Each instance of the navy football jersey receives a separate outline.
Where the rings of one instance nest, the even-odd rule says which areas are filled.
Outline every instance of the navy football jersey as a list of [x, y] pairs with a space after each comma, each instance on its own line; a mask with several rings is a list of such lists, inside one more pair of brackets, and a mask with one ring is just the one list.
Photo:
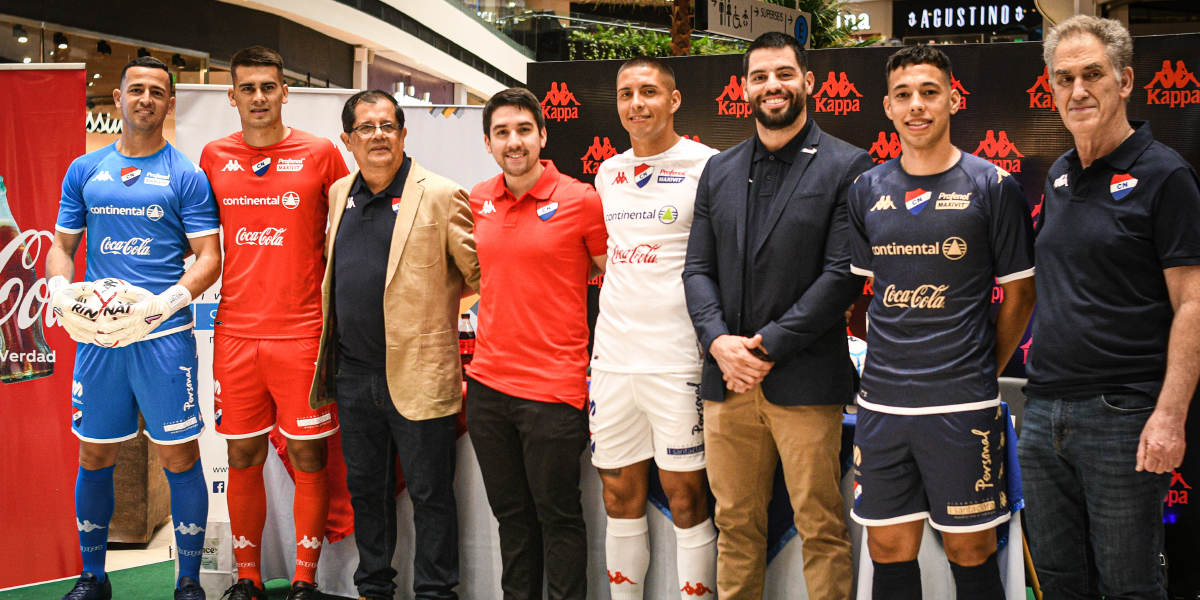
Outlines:
[[1033, 233], [1030, 212], [1021, 188], [1007, 172], [989, 162], [964, 152], [952, 169], [936, 175], [914, 176], [905, 173], [898, 158], [865, 172], [850, 189], [848, 203], [851, 231], [852, 272], [874, 278], [874, 297], [868, 310], [867, 356], [861, 383], [860, 404], [876, 411], [897, 414], [927, 414], [977, 409], [995, 405], [999, 396], [991, 305], [993, 285], [1034, 275]]

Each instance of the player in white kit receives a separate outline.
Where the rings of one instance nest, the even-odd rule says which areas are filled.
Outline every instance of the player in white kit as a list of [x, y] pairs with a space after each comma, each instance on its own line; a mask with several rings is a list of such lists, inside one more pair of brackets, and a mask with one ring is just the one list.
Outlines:
[[640, 57], [626, 61], [617, 74], [617, 108], [623, 125], [630, 135], [632, 149], [603, 162], [594, 181], [602, 200], [609, 240], [607, 269], [600, 295], [600, 311], [595, 331], [589, 411], [593, 445], [592, 461], [602, 478], [607, 519], [606, 556], [613, 600], [641, 599], [650, 556], [646, 508], [650, 459], [654, 458], [675, 526], [680, 598], [716, 595], [716, 530], [709, 515], [705, 472], [703, 405], [699, 392], [703, 355], [686, 307], [682, 277], [698, 180], [709, 158], [718, 151], [675, 133], [674, 114], [682, 103], [671, 67], [659, 59]]

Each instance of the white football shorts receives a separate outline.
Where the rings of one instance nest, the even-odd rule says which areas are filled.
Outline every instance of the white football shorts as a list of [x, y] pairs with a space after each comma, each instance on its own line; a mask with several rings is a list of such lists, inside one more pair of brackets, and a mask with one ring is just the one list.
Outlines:
[[593, 370], [590, 389], [589, 420], [592, 439], [592, 464], [598, 468], [611, 469], [623, 467], [653, 458], [660, 469], [679, 472], [693, 471], [705, 468], [703, 405], [699, 392], [701, 373], [618, 373]]

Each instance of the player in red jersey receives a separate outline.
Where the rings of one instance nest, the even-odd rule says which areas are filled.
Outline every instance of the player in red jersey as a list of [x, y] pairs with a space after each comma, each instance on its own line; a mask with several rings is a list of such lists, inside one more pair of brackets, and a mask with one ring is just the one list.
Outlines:
[[233, 84], [228, 97], [239, 113], [243, 130], [206, 145], [199, 163], [213, 185], [224, 233], [225, 264], [214, 338], [214, 387], [216, 432], [227, 440], [230, 470], [227, 495], [239, 581], [226, 593], [234, 600], [265, 600], [260, 567], [262, 533], [266, 515], [266, 497], [262, 470], [268, 453], [268, 434], [277, 424], [287, 440], [287, 451], [295, 472], [296, 568], [289, 600], [315, 599], [315, 573], [328, 517], [327, 439], [339, 428], [334, 405], [313, 411], [308, 402], [322, 326], [321, 286], [325, 268], [324, 250], [329, 186], [349, 173], [333, 142], [284, 125], [280, 113], [289, 91], [282, 78], [283, 60], [274, 50], [256, 46], [239, 51], [231, 60]]

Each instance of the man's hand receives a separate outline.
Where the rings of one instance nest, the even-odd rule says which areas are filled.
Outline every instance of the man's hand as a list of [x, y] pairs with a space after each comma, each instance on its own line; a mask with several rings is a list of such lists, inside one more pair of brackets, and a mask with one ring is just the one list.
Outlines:
[[[133, 304], [122, 307], [124, 314], [110, 321], [103, 322], [102, 330], [96, 336], [96, 344], [109, 348], [128, 346], [144, 338], [176, 312], [190, 304], [192, 297], [187, 288], [176, 284], [160, 295], [151, 295], [145, 292], [148, 297]], [[132, 291], [139, 289], [131, 287]]]
[[719, 336], [711, 343], [709, 351], [717, 361], [728, 389], [737, 393], [746, 393], [763, 380], [774, 364], [761, 359], [752, 354], [751, 349], [757, 348], [761, 350], [762, 335], [756, 335], [753, 339], [729, 334]]
[[72, 339], [81, 343], [94, 343], [95, 337], [98, 327], [94, 320], [98, 312], [79, 301], [80, 296], [91, 284], [87, 282], [81, 282], [71, 285], [64, 277], [55, 276], [48, 283], [52, 309]]
[[1169, 472], [1181, 465], [1186, 450], [1185, 419], [1173, 417], [1168, 412], [1157, 409], [1151, 415], [1143, 429], [1138, 445], [1136, 471], [1146, 471], [1158, 474]]

